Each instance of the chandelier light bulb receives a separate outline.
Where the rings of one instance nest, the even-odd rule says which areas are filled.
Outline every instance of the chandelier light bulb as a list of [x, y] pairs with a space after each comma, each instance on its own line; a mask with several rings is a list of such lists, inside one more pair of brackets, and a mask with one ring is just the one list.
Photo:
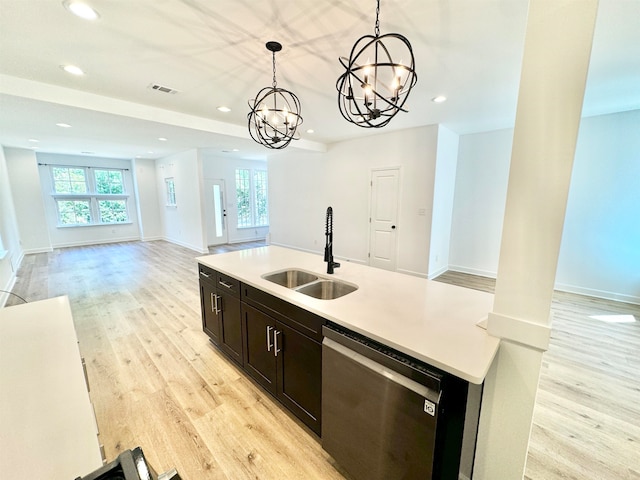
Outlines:
[[[377, 0], [375, 34], [364, 36], [357, 40], [351, 50], [349, 58], [341, 57], [339, 60], [345, 70], [336, 83], [340, 113], [349, 122], [365, 128], [375, 128], [384, 127], [400, 111], [407, 112], [404, 106], [410, 92], [417, 82], [414, 57], [411, 45], [404, 36], [394, 33], [380, 35], [379, 17], [380, 0]], [[393, 56], [402, 58], [399, 63], [393, 60]], [[361, 61], [367, 57], [366, 64]], [[409, 59], [406, 63], [403, 58]]]
[[299, 139], [297, 128], [303, 120], [300, 114], [301, 108], [300, 102], [295, 94], [287, 90], [278, 87], [276, 82], [275, 53], [281, 50], [282, 46], [277, 42], [267, 42], [266, 48], [272, 52], [273, 74], [272, 87], [266, 87], [259, 91], [255, 99], [249, 101], [250, 111], [248, 115], [248, 122], [249, 132], [252, 139], [268, 148], [277, 149], [285, 148], [291, 141]]

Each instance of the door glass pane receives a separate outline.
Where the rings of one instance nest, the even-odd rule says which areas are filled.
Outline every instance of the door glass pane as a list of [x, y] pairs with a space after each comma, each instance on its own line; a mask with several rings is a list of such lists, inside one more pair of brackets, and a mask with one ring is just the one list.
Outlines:
[[217, 238], [222, 237], [223, 233], [222, 212], [222, 193], [219, 185], [214, 185], [213, 188], [214, 213], [215, 223], [215, 235]]

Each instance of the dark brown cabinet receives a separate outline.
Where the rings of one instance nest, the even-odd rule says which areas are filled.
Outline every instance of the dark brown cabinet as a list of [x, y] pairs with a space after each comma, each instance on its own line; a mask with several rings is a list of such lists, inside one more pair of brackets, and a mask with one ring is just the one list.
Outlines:
[[242, 289], [242, 308], [244, 336], [244, 364], [246, 372], [272, 394], [295, 415], [317, 434], [321, 434], [322, 349], [320, 341], [306, 335], [317, 331], [321, 333], [321, 325], [325, 323], [323, 319], [259, 290], [243, 285]]
[[276, 398], [316, 434], [321, 435], [322, 341], [322, 326], [326, 323], [325, 319], [292, 304], [214, 270], [199, 263], [199, 276], [203, 330], [224, 353], [244, 368], [246, 373]]
[[210, 337], [213, 342], [232, 359], [239, 364], [243, 365], [243, 349], [242, 322], [240, 299], [240, 283], [236, 280], [199, 264], [200, 288], [203, 329]]

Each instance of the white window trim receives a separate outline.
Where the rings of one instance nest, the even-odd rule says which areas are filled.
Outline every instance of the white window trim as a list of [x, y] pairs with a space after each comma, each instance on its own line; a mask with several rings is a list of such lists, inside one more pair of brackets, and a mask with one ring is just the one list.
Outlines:
[[[267, 170], [263, 168], [241, 168], [239, 167], [235, 169], [234, 182], [237, 191], [237, 170], [249, 170], [249, 189], [250, 193], [249, 198], [251, 217], [251, 225], [241, 226], [237, 225], [238, 230], [248, 229], [265, 228], [269, 228], [269, 221], [265, 224], [257, 224], [256, 220], [257, 218], [257, 192], [255, 182], [255, 172], [267, 172]], [[267, 173], [267, 196], [268, 194], [268, 175]], [[269, 212], [269, 205], [267, 201], [267, 212]], [[237, 214], [236, 215], [236, 221], [238, 221]], [[237, 201], [237, 193], [236, 195], [236, 203]]]
[[[52, 190], [51, 197], [53, 201], [57, 219], [57, 228], [91, 227], [98, 226], [110, 226], [132, 224], [129, 209], [129, 200], [130, 196], [127, 192], [126, 188], [125, 173], [126, 169], [114, 167], [101, 167], [55, 164], [49, 164], [49, 171]], [[62, 168], [81, 169], [84, 171], [85, 183], [87, 188], [87, 192], [78, 194], [58, 193], [55, 192], [55, 179], [53, 173], [53, 168]], [[91, 222], [85, 224], [81, 223], [65, 224], [61, 222], [59, 209], [57, 202], [60, 200], [89, 200], [89, 205], [91, 218]], [[122, 180], [123, 194], [98, 194], [94, 170], [116, 171], [120, 171], [122, 175]], [[100, 214], [99, 203], [100, 200], [124, 200], [127, 219], [125, 222], [102, 222]]]
[[165, 193], [166, 207], [171, 207], [176, 208], [177, 204], [175, 186], [175, 181], [174, 177], [165, 177]]

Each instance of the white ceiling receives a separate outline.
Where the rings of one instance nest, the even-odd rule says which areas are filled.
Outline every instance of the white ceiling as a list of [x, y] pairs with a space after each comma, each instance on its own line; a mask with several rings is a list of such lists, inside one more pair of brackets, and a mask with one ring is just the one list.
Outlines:
[[[302, 139], [288, 147], [322, 150], [328, 143], [382, 132], [353, 126], [342, 119], [337, 106], [336, 78], [342, 73], [338, 57], [348, 55], [354, 42], [362, 35], [374, 33], [375, 1], [363, 0], [86, 0], [100, 13], [100, 20], [90, 22], [71, 15], [58, 0], [0, 0], [0, 145], [23, 148], [39, 147], [37, 151], [128, 158], [137, 156], [156, 158], [190, 148], [205, 148], [224, 156], [264, 159], [271, 151], [251, 141], [247, 132], [248, 100], [272, 81], [271, 53], [265, 49], [265, 42], [275, 40], [283, 44], [283, 51], [276, 54], [278, 86], [295, 92], [302, 102]], [[410, 41], [415, 52], [418, 83], [407, 102], [409, 113], [399, 113], [383, 131], [440, 123], [460, 134], [513, 126], [528, 4], [527, 0], [381, 0], [380, 33], [403, 33]], [[583, 114], [592, 115], [640, 108], [640, 0], [600, 0]], [[76, 64], [87, 73], [81, 77], [71, 76], [59, 67], [64, 64]], [[175, 95], [161, 93], [147, 88], [152, 82], [179, 90]], [[442, 93], [449, 100], [441, 104], [431, 103], [431, 98]], [[225, 115], [215, 108], [224, 104], [233, 110]], [[73, 126], [65, 129], [56, 126], [60, 121]]]

